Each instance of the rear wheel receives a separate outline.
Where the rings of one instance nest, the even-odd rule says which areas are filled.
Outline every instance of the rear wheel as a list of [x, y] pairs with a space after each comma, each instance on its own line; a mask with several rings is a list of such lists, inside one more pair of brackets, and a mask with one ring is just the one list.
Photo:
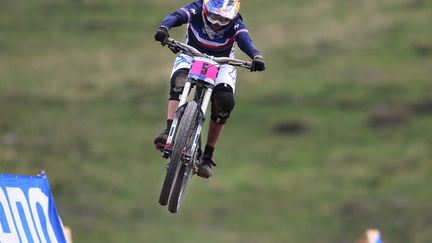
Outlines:
[[171, 195], [168, 208], [171, 213], [177, 213], [184, 195], [185, 189], [189, 179], [191, 175], [192, 166], [187, 166], [183, 164], [182, 164], [180, 168], [178, 176]]
[[[181, 172], [179, 167], [184, 167], [184, 165], [181, 161], [182, 153], [186, 149], [189, 138], [192, 131], [191, 127], [192, 127], [197, 109], [198, 106], [196, 102], [192, 101], [188, 102], [179, 124], [178, 131], [176, 138], [174, 142], [174, 146], [170, 161], [168, 167], [164, 182], [162, 188], [159, 199], [159, 203], [164, 206], [168, 204], [168, 201], [173, 187], [176, 181], [179, 174], [184, 175], [184, 168]], [[183, 176], [180, 176], [181, 180], [183, 180]], [[176, 212], [178, 208], [174, 211]]]

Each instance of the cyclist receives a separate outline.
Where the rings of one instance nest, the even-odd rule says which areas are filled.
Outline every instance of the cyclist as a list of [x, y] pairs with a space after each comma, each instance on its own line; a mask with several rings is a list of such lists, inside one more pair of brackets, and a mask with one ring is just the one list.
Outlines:
[[[173, 27], [177, 27], [187, 23], [187, 44], [194, 47], [201, 52], [217, 57], [234, 57], [234, 47], [237, 44], [243, 52], [253, 59], [251, 71], [263, 71], [265, 68], [265, 63], [263, 57], [258, 49], [253, 45], [247, 29], [239, 12], [240, 8], [240, 0], [197, 0], [190, 4], [179, 9], [165, 18], [154, 36], [155, 40], [160, 42], [165, 45], [169, 36], [169, 30]], [[210, 177], [213, 173], [213, 166], [217, 165], [213, 162], [213, 153], [222, 129], [235, 105], [234, 95], [236, 80], [236, 69], [230, 65], [221, 65], [212, 95], [211, 100], [212, 104], [207, 143], [201, 158], [201, 162], [197, 172], [199, 176], [206, 178]], [[161, 150], [165, 145], [172, 122], [185, 84], [192, 61], [191, 57], [181, 53], [175, 60], [170, 82], [170, 94], [168, 103], [167, 120], [167, 125], [165, 130], [155, 138], [154, 143], [157, 149]]]

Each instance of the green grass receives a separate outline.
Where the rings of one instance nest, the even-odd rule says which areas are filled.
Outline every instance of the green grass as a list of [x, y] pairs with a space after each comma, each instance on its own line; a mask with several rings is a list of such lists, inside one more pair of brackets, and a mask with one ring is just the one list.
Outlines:
[[[163, 128], [168, 94], [168, 78], [174, 56], [154, 42], [153, 35], [163, 17], [188, 1], [152, 1], [44, 0], [31, 2], [0, 0], [0, 173], [34, 174], [43, 169], [47, 171], [58, 208], [64, 224], [72, 227], [75, 242], [187, 242], [194, 241], [239, 243], [244, 242], [353, 242], [366, 228], [379, 227], [386, 242], [429, 243], [431, 236], [431, 175], [432, 118], [430, 113], [417, 113], [410, 108], [431, 98], [432, 54], [432, 1], [423, 0], [343, 1], [277, 1], [250, 0], [242, 2], [242, 12], [255, 44], [263, 51], [268, 67], [265, 73], [239, 72], [236, 94], [237, 104], [216, 151], [216, 175], [210, 180], [192, 179], [179, 215], [172, 215], [156, 203], [163, 179], [165, 163], [153, 149], [152, 138]], [[379, 104], [401, 107], [407, 112], [404, 122], [394, 126], [373, 128], [369, 119]], [[277, 126], [298, 121], [305, 129], [300, 133], [278, 132]], [[175, 38], [184, 40], [184, 27], [171, 31]]]

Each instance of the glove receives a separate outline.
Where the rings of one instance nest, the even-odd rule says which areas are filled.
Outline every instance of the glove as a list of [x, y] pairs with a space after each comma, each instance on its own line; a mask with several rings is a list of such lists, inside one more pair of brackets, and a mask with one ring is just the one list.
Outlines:
[[256, 55], [258, 56], [255, 56], [252, 62], [251, 71], [251, 72], [260, 71], [264, 71], [265, 69], [265, 65], [264, 58], [260, 55]]
[[154, 37], [156, 41], [161, 42], [162, 46], [165, 46], [167, 42], [169, 36], [168, 29], [164, 27], [160, 27], [156, 33]]

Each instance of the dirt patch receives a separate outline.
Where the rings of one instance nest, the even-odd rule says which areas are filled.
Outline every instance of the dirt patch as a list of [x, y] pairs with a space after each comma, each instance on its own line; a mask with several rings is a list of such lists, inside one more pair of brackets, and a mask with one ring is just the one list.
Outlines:
[[411, 105], [410, 108], [411, 110], [417, 114], [423, 115], [428, 114], [432, 114], [432, 97], [430, 97], [418, 102]]
[[382, 128], [399, 126], [404, 125], [412, 118], [412, 112], [406, 107], [401, 105], [393, 104], [387, 104], [383, 103], [375, 106], [372, 111], [369, 117], [369, 124], [374, 128]]
[[307, 125], [304, 121], [300, 120], [294, 119], [292, 120], [287, 120], [279, 122], [275, 125], [273, 129], [275, 133], [283, 135], [296, 135], [301, 134], [307, 131]]
[[413, 46], [414, 49], [416, 54], [419, 56], [424, 57], [428, 57], [432, 56], [432, 45], [428, 44], [418, 44]]

